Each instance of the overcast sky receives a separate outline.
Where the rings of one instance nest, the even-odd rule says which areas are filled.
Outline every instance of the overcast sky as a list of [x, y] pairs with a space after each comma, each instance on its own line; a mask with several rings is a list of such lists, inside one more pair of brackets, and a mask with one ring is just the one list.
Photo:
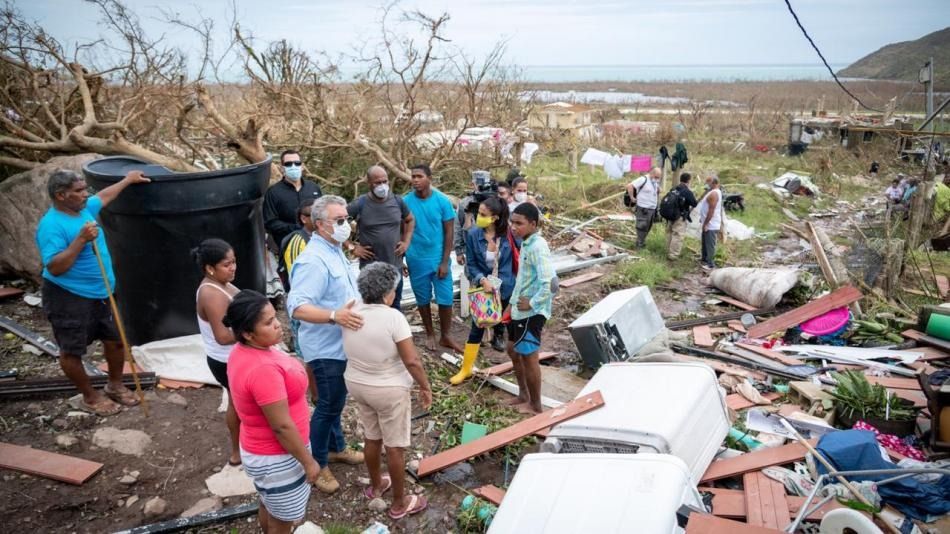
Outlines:
[[[482, 54], [500, 39], [508, 40], [508, 62], [519, 65], [695, 65], [750, 64], [809, 64], [819, 61], [795, 25], [782, 0], [405, 0], [399, 5], [404, 9], [420, 9], [433, 15], [445, 10], [452, 16], [445, 34], [458, 46], [474, 54]], [[891, 42], [912, 40], [950, 25], [950, 0], [791, 0], [800, 18], [830, 62], [845, 65]], [[364, 0], [237, 0], [238, 19], [261, 40], [287, 39], [308, 50], [322, 50], [335, 55], [373, 38], [377, 33], [381, 2]], [[69, 43], [100, 35], [98, 9], [82, 0], [12, 0], [29, 19], [40, 21], [52, 35]], [[126, 0], [126, 4], [139, 14], [147, 30], [185, 45], [195, 42], [186, 34], [159, 22], [159, 5], [193, 19], [198, 11], [217, 20], [221, 43], [226, 40], [229, 0]]]

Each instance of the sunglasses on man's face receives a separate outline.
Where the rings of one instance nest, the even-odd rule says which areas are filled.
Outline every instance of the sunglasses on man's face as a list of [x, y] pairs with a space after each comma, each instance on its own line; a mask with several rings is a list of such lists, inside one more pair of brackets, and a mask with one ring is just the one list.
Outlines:
[[339, 217], [341, 218], [327, 220], [337, 226], [343, 226], [344, 224], [348, 224], [352, 222], [353, 219], [350, 217]]
[[286, 161], [282, 163], [284, 167], [298, 166], [298, 167], [302, 165], [302, 161]]

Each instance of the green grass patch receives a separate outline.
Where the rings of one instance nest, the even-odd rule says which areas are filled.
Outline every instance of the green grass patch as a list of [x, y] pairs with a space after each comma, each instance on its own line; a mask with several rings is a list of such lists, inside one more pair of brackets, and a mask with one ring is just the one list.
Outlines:
[[327, 534], [359, 534], [364, 530], [349, 524], [338, 522], [330, 522], [322, 526], [323, 531]]

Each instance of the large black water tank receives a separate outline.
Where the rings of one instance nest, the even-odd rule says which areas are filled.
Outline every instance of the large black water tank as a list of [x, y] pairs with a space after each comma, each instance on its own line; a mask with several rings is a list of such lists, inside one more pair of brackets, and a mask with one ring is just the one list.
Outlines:
[[190, 250], [206, 238], [218, 237], [234, 246], [237, 262], [236, 287], [264, 292], [265, 286], [265, 238], [261, 212], [264, 193], [268, 185], [271, 165], [270, 158], [263, 162], [236, 168], [208, 172], [180, 173], [130, 157], [118, 156], [95, 160], [84, 165], [83, 172], [91, 187], [100, 190], [121, 180], [131, 170], [142, 170], [152, 183], [132, 185], [100, 212], [100, 218], [112, 259], [116, 277], [116, 296], [130, 345], [138, 345], [152, 341], [198, 333], [195, 309], [196, 290], [202, 276], [190, 257]]

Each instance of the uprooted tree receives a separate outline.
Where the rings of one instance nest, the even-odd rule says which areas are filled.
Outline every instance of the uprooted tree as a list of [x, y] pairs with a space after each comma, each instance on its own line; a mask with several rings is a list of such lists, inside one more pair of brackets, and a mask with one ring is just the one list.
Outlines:
[[[236, 20], [230, 21], [231, 40], [220, 54], [215, 51], [213, 19], [194, 19], [165, 11], [166, 22], [190, 30], [199, 43], [200, 58], [192, 58], [162, 38], [150, 39], [135, 14], [117, 0], [89, 0], [99, 7], [108, 37], [68, 49], [36, 24], [26, 21], [10, 3], [0, 10], [0, 77], [0, 165], [27, 170], [54, 156], [90, 152], [106, 155], [125, 154], [181, 171], [212, 169], [231, 164], [263, 161], [270, 153], [293, 147], [331, 163], [316, 169], [326, 174], [339, 174], [331, 162], [359, 160], [382, 164], [396, 177], [408, 179], [407, 164], [424, 161], [435, 168], [464, 170], [503, 164], [502, 151], [521, 141], [516, 134], [529, 112], [521, 87], [503, 65], [504, 45], [498, 44], [483, 58], [475, 59], [452, 45], [444, 33], [450, 16], [398, 11], [392, 4], [382, 11], [379, 38], [345, 60], [360, 67], [351, 80], [343, 80], [337, 64], [321, 53], [304, 51], [284, 41], [260, 43]], [[497, 137], [479, 149], [464, 149], [460, 139], [472, 127], [497, 127]], [[224, 81], [219, 69], [226, 59], [237, 57], [242, 68], [237, 81]], [[357, 176], [326, 177], [332, 185], [348, 189]]]

